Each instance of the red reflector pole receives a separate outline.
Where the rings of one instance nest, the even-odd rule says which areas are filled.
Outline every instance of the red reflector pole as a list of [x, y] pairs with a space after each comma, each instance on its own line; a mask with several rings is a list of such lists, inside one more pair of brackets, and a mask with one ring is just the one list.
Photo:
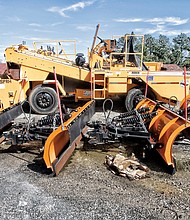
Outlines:
[[62, 127], [62, 129], [64, 129], [63, 124], [63, 116], [61, 107], [61, 103], [60, 98], [59, 91], [58, 87], [57, 78], [55, 67], [53, 67], [54, 76], [56, 88], [56, 90], [58, 101], [58, 105], [60, 116]]
[[147, 73], [146, 77], [146, 81], [145, 94], [145, 99], [147, 97], [148, 89], [148, 83], [149, 71], [149, 67]]
[[186, 65], [184, 68], [184, 89], [185, 103], [185, 118], [187, 123], [187, 90], [186, 85], [187, 87], [187, 83], [186, 79], [187, 81], [186, 70]]

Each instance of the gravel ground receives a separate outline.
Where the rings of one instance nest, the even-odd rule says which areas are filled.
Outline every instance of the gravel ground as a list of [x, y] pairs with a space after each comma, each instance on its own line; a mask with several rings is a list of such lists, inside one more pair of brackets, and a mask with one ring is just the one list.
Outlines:
[[150, 169], [148, 177], [144, 179], [131, 181], [126, 178], [114, 175], [104, 165], [105, 156], [109, 153], [115, 153], [119, 149], [111, 148], [103, 151], [100, 149], [94, 149], [82, 150], [82, 141], [81, 146], [77, 149], [68, 164], [57, 177], [52, 177], [48, 174], [39, 151], [39, 143], [32, 143], [20, 148], [12, 147], [4, 144], [0, 144], [0, 219], [15, 219], [13, 220], [22, 219], [26, 220], [33, 219], [70, 219], [74, 220], [105, 219], [166, 219], [190, 219], [190, 158], [189, 154], [190, 150], [189, 146], [178, 145], [174, 146], [174, 151], [180, 162], [180, 168], [175, 175], [171, 176], [164, 171], [161, 163], [156, 160], [154, 156], [148, 158], [147, 160], [143, 161]]

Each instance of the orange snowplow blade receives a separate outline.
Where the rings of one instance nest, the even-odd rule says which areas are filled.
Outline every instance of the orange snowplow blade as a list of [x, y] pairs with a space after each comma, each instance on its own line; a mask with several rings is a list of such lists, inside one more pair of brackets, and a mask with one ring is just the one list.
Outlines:
[[138, 109], [142, 107], [149, 107], [150, 111], [156, 111], [157, 115], [152, 119], [149, 125], [148, 131], [151, 133], [151, 137], [156, 144], [156, 149], [161, 156], [167, 164], [168, 166], [172, 166], [174, 170], [175, 168], [176, 170], [175, 163], [172, 152], [172, 146], [174, 142], [179, 135], [183, 133], [186, 137], [190, 138], [190, 134], [188, 129], [190, 126], [190, 121], [189, 121], [177, 114], [163, 106], [149, 99], [144, 99], [138, 104], [136, 108]]
[[82, 134], [85, 133], [86, 128], [86, 124], [91, 118], [95, 112], [95, 103], [96, 102], [92, 101], [87, 102], [84, 106], [77, 108], [77, 110], [71, 113], [71, 117], [62, 125], [60, 126], [54, 131], [49, 135], [45, 143], [44, 149], [44, 153], [43, 158], [46, 164], [47, 168], [51, 168], [52, 171], [54, 175], [58, 175], [58, 174], [61, 170], [72, 154], [76, 146], [80, 141], [82, 137]]
[[186, 96], [187, 97], [183, 99], [180, 104], [180, 109], [186, 108], [185, 107], [185, 101], [187, 101], [187, 107], [189, 107], [190, 101], [190, 94]]

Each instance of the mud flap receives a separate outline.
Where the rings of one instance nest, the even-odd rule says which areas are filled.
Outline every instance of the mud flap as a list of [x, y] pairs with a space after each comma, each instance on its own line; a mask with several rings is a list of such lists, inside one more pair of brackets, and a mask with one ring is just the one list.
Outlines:
[[77, 108], [77, 111], [73, 112], [71, 118], [69, 118], [66, 122], [65, 121], [63, 127], [62, 125], [60, 126], [54, 131], [50, 134], [45, 143], [44, 149], [44, 153], [43, 158], [46, 164], [47, 168], [51, 169], [54, 175], [58, 175], [59, 173], [70, 157], [75, 149], [75, 148], [82, 138], [83, 133], [85, 133], [86, 129], [86, 124], [91, 118], [95, 112], [95, 103], [96, 102], [92, 101], [87, 102], [84, 106]]

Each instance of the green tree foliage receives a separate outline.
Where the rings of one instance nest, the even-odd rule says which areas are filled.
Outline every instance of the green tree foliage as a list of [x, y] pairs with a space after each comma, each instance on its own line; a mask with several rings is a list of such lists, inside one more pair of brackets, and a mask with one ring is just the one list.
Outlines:
[[155, 53], [157, 45], [157, 40], [153, 37], [150, 35], [145, 35], [144, 38], [144, 61], [157, 61], [157, 56], [156, 58]]
[[143, 51], [144, 57], [144, 61], [151, 61], [162, 62], [168, 64], [176, 64], [180, 66], [181, 67], [186, 66], [189, 70], [190, 68], [190, 37], [183, 33], [180, 34], [172, 39], [164, 35], [161, 35], [157, 38], [156, 38], [149, 34], [145, 35], [144, 48], [144, 53]]
[[[166, 64], [176, 64], [183, 68], [185, 65], [189, 71], [190, 69], [190, 37], [183, 33], [181, 33], [181, 34], [173, 38], [168, 38], [168, 37], [164, 35], [159, 35], [156, 39], [153, 35], [148, 34], [144, 36], [144, 45], [143, 56], [144, 54], [143, 60], [149, 62], [153, 61], [158, 62], [162, 62]], [[141, 51], [142, 46], [140, 38], [134, 37], [133, 40], [133, 45], [134, 51], [139, 52]], [[126, 38], [122, 37], [117, 41], [117, 46], [118, 52], [122, 52], [122, 51], [125, 47], [125, 39]]]

